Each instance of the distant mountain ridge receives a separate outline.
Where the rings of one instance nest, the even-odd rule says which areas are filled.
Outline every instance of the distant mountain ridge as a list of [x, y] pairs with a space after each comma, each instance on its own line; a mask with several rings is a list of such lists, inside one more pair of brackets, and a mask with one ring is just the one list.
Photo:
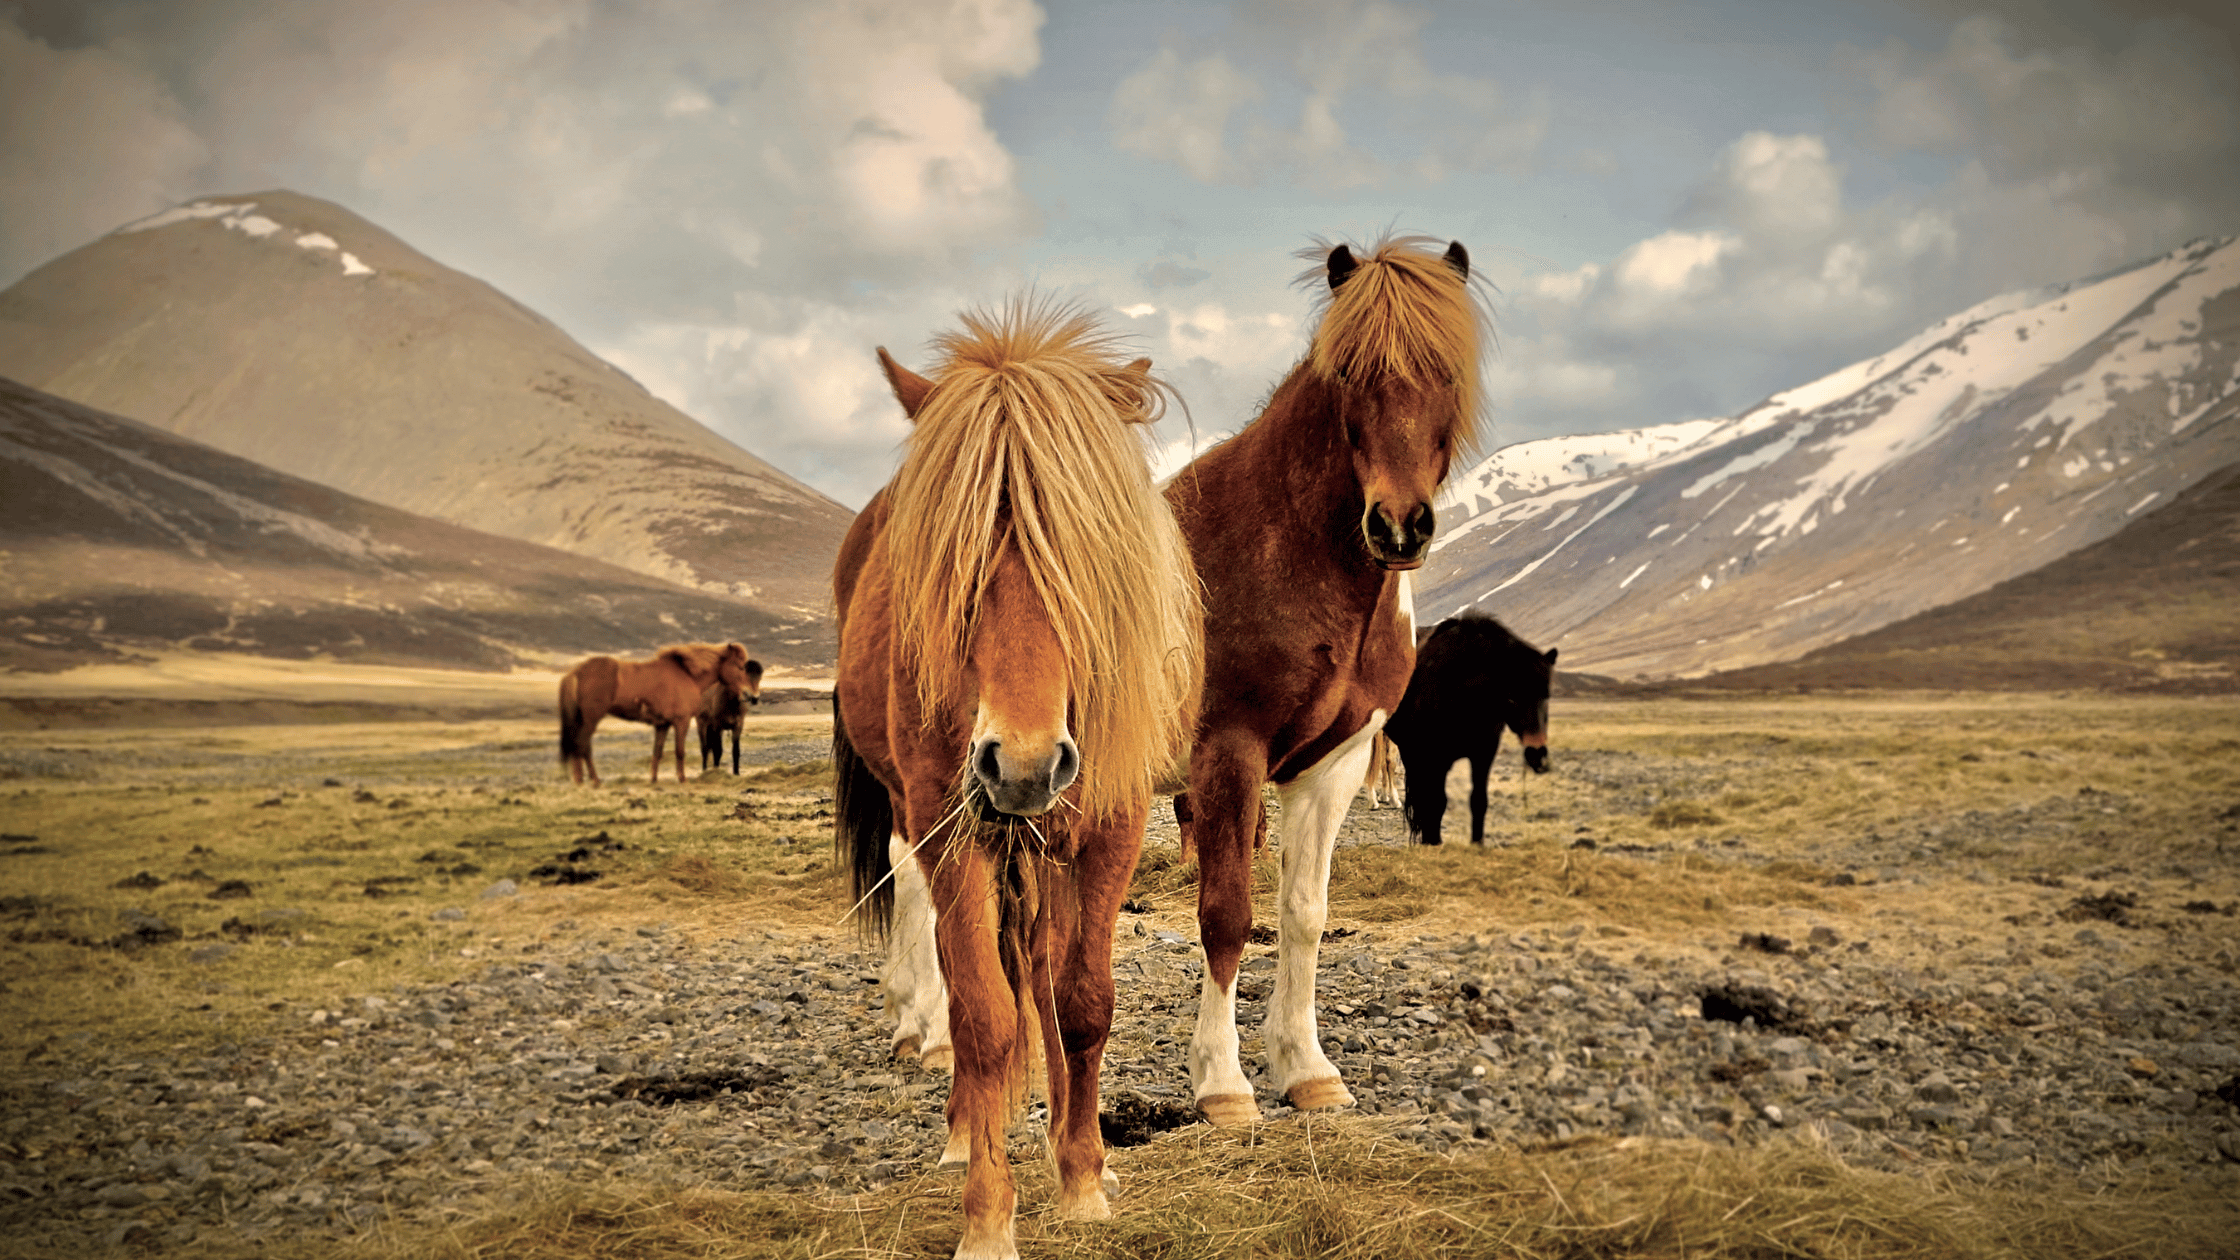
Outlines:
[[1684, 677], [1781, 661], [1982, 590], [2095, 542], [2240, 456], [2240, 248], [2230, 239], [2200, 242], [2096, 280], [2003, 296], [1946, 319], [1890, 351], [1768, 400], [1738, 417], [1510, 446], [1452, 480], [1441, 513], [1450, 523], [1418, 583], [1418, 613], [1428, 621], [1474, 605], [1500, 614], [1535, 643], [1562, 647], [1567, 668], [1622, 678]]
[[1699, 680], [1702, 686], [1753, 689], [1825, 688], [2062, 690], [2089, 687], [2123, 691], [2225, 694], [2240, 692], [2240, 463], [2222, 468], [2183, 491], [2169, 504], [2147, 511], [2113, 535], [1990, 589], [1814, 651], [1797, 660], [1721, 673]]
[[829, 617], [829, 566], [852, 513], [668, 406], [545, 320], [484, 283], [440, 265], [343, 207], [285, 191], [206, 198], [129, 225], [35, 271], [0, 295], [0, 375], [114, 414], [129, 416], [289, 473], [435, 519], [587, 555], [795, 621]]
[[164, 648], [489, 670], [551, 666], [597, 651], [645, 656], [668, 641], [741, 641], [772, 662], [812, 663], [830, 659], [830, 632], [802, 640], [803, 630], [770, 614], [584, 557], [419, 517], [273, 470], [129, 419], [106, 414], [0, 379], [0, 668], [55, 669]]

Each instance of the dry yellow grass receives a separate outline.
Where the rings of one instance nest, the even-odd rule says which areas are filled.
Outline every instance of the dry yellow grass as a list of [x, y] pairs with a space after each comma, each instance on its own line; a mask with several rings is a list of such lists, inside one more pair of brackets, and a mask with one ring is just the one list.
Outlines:
[[[60, 766], [0, 784], [0, 831], [39, 837], [0, 857], [5, 1002], [0, 1063], [64, 1053], [73, 1033], [159, 1050], [256, 1029], [272, 1004], [316, 1005], [344, 992], [460, 978], [491, 956], [549, 949], [656, 919], [705, 939], [754, 923], [830, 930], [844, 908], [820, 805], [822, 763], [798, 757], [746, 779], [645, 787], [643, 729], [616, 724], [601, 742], [610, 785], [597, 791], [560, 784], [545, 722], [0, 734], [0, 764]], [[1332, 926], [1405, 934], [1565, 928], [1663, 956], [1722, 951], [1777, 913], [1829, 922], [1891, 957], [2020, 933], [2076, 894], [2020, 879], [2117, 871], [2177, 880], [2220, 902], [2239, 895], [2240, 713], [2215, 701], [2000, 695], [1557, 702], [1554, 775], [1496, 786], [1492, 849], [1402, 847], [1396, 814], [1354, 815], [1366, 841], [1341, 851], [1332, 890]], [[1805, 1144], [1735, 1150], [1634, 1140], [1440, 1158], [1390, 1140], [1376, 1118], [1291, 1118], [1242, 1133], [1192, 1128], [1114, 1156], [1127, 1189], [1110, 1224], [1063, 1226], [1038, 1215], [1052, 1188], [1039, 1160], [1023, 1160], [1021, 1243], [1030, 1256], [1822, 1257], [2051, 1257], [2235, 1255], [2236, 1205], [2127, 1185], [2088, 1195], [2048, 1182], [2007, 1185], [1856, 1170]], [[956, 1237], [956, 1182], [928, 1174], [861, 1198], [594, 1184], [524, 1184], [500, 1200], [460, 1203], [450, 1223], [393, 1226], [350, 1247], [364, 1257], [762, 1258], [947, 1254]], [[435, 923], [430, 914], [600, 831], [625, 842], [596, 882], [478, 903], [464, 924]], [[152, 910], [196, 938], [239, 946], [223, 969], [194, 964], [183, 950], [93, 950], [40, 934], [99, 938], [122, 930], [128, 909]], [[1193, 871], [1155, 838], [1133, 888], [1153, 923], [1195, 935]], [[2050, 801], [2081, 802], [2078, 825], [2010, 834], [1999, 821]], [[1832, 872], [1884, 859], [1934, 881], [1830, 887]], [[225, 919], [281, 905], [304, 910], [281, 931], [229, 937]], [[823, 739], [821, 718], [750, 722], [751, 739]], [[258, 1255], [325, 1260], [328, 1241], [265, 1239]], [[1272, 923], [1273, 861], [1255, 873], [1259, 921]], [[226, 877], [257, 886], [251, 902], [208, 898]], [[113, 887], [142, 869], [170, 881], [155, 890]], [[180, 1257], [240, 1254], [211, 1244]]]
[[[2191, 1201], [2170, 1190], [2135, 1185], [2097, 1192], [1956, 1182], [1934, 1173], [1899, 1175], [1855, 1169], [1804, 1139], [1753, 1149], [1715, 1149], [1699, 1143], [1620, 1138], [1440, 1158], [1393, 1139], [1386, 1120], [1303, 1116], [1242, 1131], [1192, 1127], [1113, 1157], [1124, 1184], [1115, 1219], [1098, 1224], [1058, 1223], [1039, 1210], [1054, 1188], [1045, 1163], [1021, 1161], [1021, 1251], [1050, 1260], [1360, 1260], [1513, 1257], [1517, 1260], [1643, 1260], [1709, 1256], [1739, 1260], [2083, 1260], [2126, 1255], [2185, 1257], [2229, 1255], [2240, 1230], [2240, 1203]], [[461, 1203], [452, 1224], [378, 1231], [350, 1249], [367, 1260], [864, 1260], [948, 1255], [961, 1229], [955, 1176], [926, 1174], [868, 1195], [744, 1193], [625, 1184], [524, 1186], [504, 1202]], [[275, 1260], [320, 1260], [328, 1247], [270, 1239], [257, 1253]], [[184, 1260], [234, 1253], [198, 1247], [177, 1253]]]

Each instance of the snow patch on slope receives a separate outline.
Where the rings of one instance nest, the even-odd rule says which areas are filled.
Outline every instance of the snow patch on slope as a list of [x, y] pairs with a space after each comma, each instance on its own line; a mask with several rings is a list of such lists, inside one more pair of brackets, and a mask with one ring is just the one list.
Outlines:
[[[255, 213], [258, 202], [235, 203], [199, 201], [169, 209], [116, 229], [118, 235], [147, 231], [177, 224], [215, 218], [226, 228], [241, 232], [253, 239], [261, 239], [279, 234], [283, 225], [267, 216]], [[344, 276], [373, 275], [376, 271], [351, 253], [340, 250], [339, 243], [325, 233], [308, 231], [292, 238], [299, 248], [323, 252], [338, 252]]]

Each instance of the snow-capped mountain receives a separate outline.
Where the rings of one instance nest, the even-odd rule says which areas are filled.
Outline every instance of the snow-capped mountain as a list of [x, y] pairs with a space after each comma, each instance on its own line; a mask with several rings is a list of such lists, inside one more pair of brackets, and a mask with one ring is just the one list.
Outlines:
[[828, 616], [830, 563], [852, 513], [670, 407], [548, 322], [482, 282], [441, 265], [343, 207], [286, 191], [206, 198], [128, 225], [35, 271], [0, 295], [0, 375], [98, 409], [140, 420], [291, 474], [447, 522], [590, 556], [788, 619]]
[[1681, 677], [1779, 660], [1972, 594], [2101, 539], [2240, 455], [2240, 244], [2204, 240], [2101, 279], [1996, 298], [1943, 321], [1890, 351], [1769, 399], [1742, 415], [1587, 438], [1563, 438], [1508, 447], [1454, 479], [1442, 515], [1448, 525], [1418, 585], [1418, 614], [1428, 621], [1473, 605], [1501, 614], [1536, 644], [1562, 646], [1566, 667], [1624, 677]]

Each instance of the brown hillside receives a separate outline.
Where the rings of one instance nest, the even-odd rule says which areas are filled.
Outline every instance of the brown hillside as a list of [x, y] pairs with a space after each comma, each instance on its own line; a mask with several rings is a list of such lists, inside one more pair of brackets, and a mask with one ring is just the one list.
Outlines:
[[103, 414], [0, 378], [0, 668], [53, 669], [163, 648], [482, 669], [551, 664], [598, 651], [642, 656], [676, 640], [741, 640], [766, 661], [805, 664], [830, 659], [829, 621], [796, 622], [567, 552], [461, 528], [382, 506], [120, 417]]

